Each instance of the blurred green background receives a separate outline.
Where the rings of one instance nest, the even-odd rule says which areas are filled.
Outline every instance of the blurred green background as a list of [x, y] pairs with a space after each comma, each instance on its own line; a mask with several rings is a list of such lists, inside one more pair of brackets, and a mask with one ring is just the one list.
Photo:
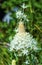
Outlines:
[[[38, 42], [38, 45], [40, 49], [39, 50], [37, 55], [39, 63], [38, 64], [38, 65], [41, 65], [42, 65], [42, 0], [5, 0], [3, 1], [4, 0], [0, 1], [0, 11], [2, 11], [0, 14], [1, 14], [0, 17], [0, 65], [11, 65], [11, 62], [13, 58], [12, 52], [11, 54], [9, 50], [8, 48], [9, 48], [7, 44], [7, 43], [11, 43], [10, 42], [13, 38], [16, 33], [15, 29], [17, 28], [18, 24], [19, 21], [16, 19], [15, 14], [16, 10], [20, 9], [21, 11], [22, 9], [20, 5], [22, 5], [24, 3], [28, 6], [25, 10], [25, 12], [24, 10], [25, 14], [27, 14], [29, 21], [30, 22], [24, 22], [27, 33], [28, 32], [33, 35], [34, 39], [35, 37]], [[32, 60], [31, 65], [36, 65], [37, 65], [37, 64], [34, 63], [35, 64], [32, 64], [33, 62], [33, 60]], [[3, 11], [4, 13], [4, 17], [2, 17], [3, 12], [2, 14]], [[35, 54], [34, 53], [34, 55], [35, 55]], [[19, 64], [18, 63], [18, 65], [19, 65]]]

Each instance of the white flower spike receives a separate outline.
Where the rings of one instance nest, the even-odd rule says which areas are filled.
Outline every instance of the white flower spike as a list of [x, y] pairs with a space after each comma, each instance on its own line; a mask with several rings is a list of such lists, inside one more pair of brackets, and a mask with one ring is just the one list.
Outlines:
[[11, 43], [10, 46], [10, 48], [11, 52], [14, 48], [17, 52], [21, 52], [17, 55], [21, 55], [22, 57], [22, 54], [27, 55], [28, 55], [29, 51], [28, 49], [30, 48], [30, 50], [34, 49], [32, 50], [37, 50], [37, 45], [36, 47], [37, 43], [35, 40], [34, 38], [33, 40], [33, 38], [30, 34], [26, 32], [24, 26], [23, 22], [19, 22], [19, 26], [18, 30], [19, 28], [18, 33], [17, 32], [14, 38], [10, 43]]

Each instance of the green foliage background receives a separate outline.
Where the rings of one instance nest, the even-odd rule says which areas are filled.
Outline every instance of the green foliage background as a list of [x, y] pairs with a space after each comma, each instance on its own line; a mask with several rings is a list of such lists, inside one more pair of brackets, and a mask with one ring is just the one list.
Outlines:
[[[2, 5], [0, 5], [0, 7], [6, 10], [4, 11], [6, 14], [7, 12], [12, 11], [13, 8], [15, 8], [17, 6], [20, 8], [20, 4], [22, 4], [22, 3], [26, 3], [26, 5], [28, 5], [28, 8], [25, 9], [25, 12], [28, 15], [29, 23], [27, 21], [25, 27], [26, 27], [26, 31], [33, 35], [34, 38], [36, 38], [37, 41], [38, 41], [38, 45], [41, 48], [41, 50], [39, 49], [39, 51], [38, 51], [39, 53], [38, 53], [39, 64], [38, 65], [42, 65], [42, 0], [7, 0], [3, 2]], [[7, 45], [7, 43], [9, 43], [11, 39], [11, 41], [16, 32], [15, 32], [15, 28], [17, 27], [18, 23], [17, 19], [15, 18], [15, 15], [14, 12], [12, 12], [12, 17], [15, 18], [15, 19], [12, 20], [12, 21], [11, 20], [9, 24], [7, 24], [7, 22], [2, 22], [0, 21], [0, 43], [2, 43], [0, 44], [0, 65], [11, 65], [11, 61], [12, 61], [12, 53], [11, 54], [6, 45]], [[31, 65], [34, 65], [34, 64], [32, 64], [33, 63], [33, 60], [32, 60]], [[35, 64], [36, 65], [36, 64]]]

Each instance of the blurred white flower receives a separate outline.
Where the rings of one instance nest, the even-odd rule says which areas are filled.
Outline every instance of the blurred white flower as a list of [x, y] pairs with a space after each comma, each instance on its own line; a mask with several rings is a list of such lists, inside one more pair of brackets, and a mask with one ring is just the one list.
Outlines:
[[26, 15], [21, 11], [17, 11], [16, 14], [16, 18], [22, 20], [20, 19], [24, 19], [24, 21], [27, 20], [25, 21], [30, 21], [27, 19], [27, 15]]
[[29, 64], [28, 60], [26, 60], [25, 63], [26, 65]]
[[24, 22], [26, 19], [27, 23], [29, 20], [27, 19], [27, 15], [24, 14], [23, 16]]
[[22, 53], [25, 55], [28, 55], [28, 50], [26, 50], [24, 49]]
[[20, 6], [24, 9], [28, 7], [29, 6], [24, 5], [26, 4], [24, 3]]
[[17, 18], [21, 19], [23, 15], [24, 14], [20, 11], [17, 11], [16, 14], [16, 18]]

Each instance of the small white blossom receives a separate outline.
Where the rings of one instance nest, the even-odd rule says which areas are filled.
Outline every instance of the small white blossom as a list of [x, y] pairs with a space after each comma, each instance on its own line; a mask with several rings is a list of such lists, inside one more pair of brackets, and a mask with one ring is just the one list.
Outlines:
[[28, 60], [26, 60], [25, 63], [26, 65], [29, 64]]
[[25, 5], [25, 3], [22, 4], [24, 5], [20, 6], [24, 9], [28, 7], [28, 6]]
[[24, 49], [22, 53], [25, 55], [28, 55], [28, 50], [26, 50]]
[[20, 11], [17, 11], [16, 14], [16, 18], [21, 19], [21, 18], [23, 15], [24, 14]]

